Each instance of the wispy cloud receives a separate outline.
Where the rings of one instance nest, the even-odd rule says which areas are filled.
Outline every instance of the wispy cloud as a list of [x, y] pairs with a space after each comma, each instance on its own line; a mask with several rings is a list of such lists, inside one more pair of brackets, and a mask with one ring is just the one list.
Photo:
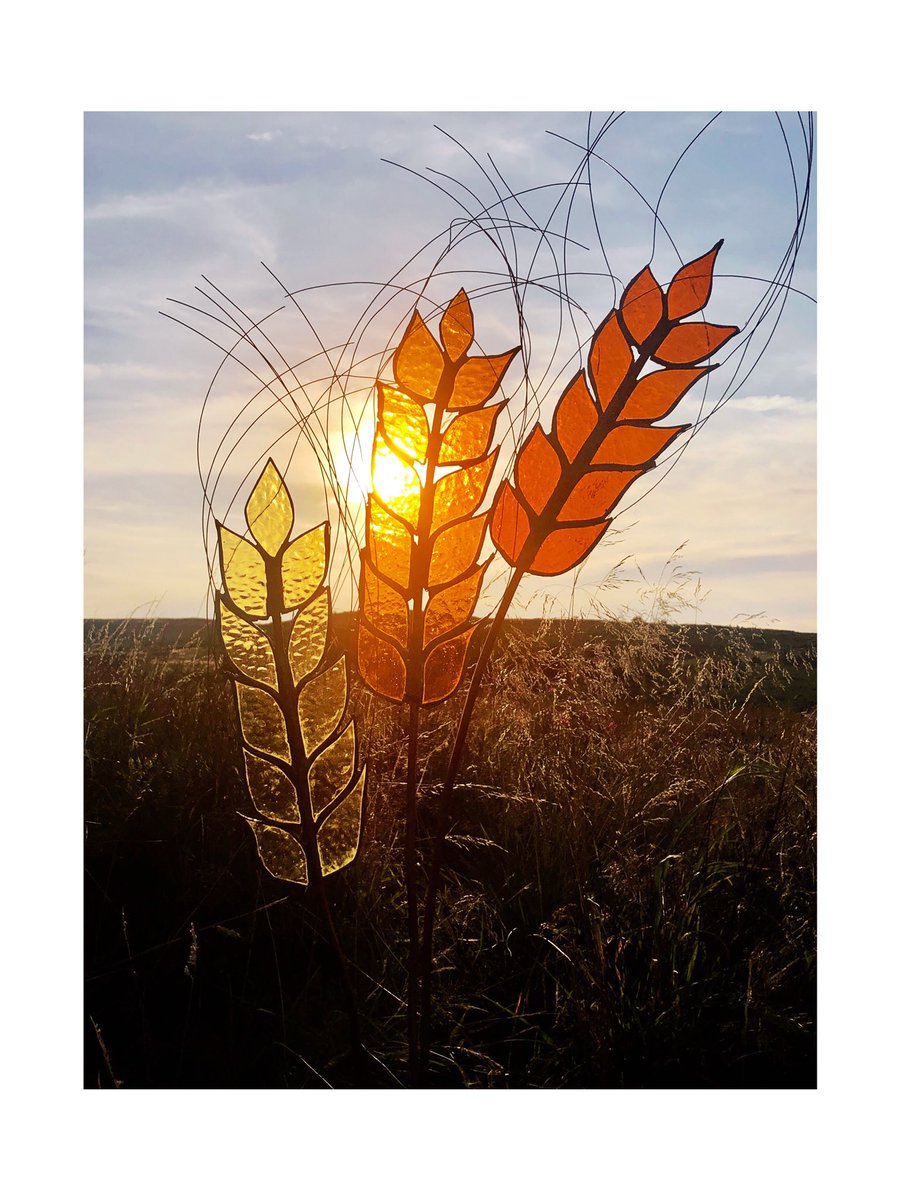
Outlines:
[[787, 395], [756, 395], [758, 396], [737, 397], [729, 401], [730, 408], [738, 410], [757, 413], [776, 412], [784, 412], [801, 413], [805, 415], [811, 415], [814, 410], [814, 403], [810, 400]]

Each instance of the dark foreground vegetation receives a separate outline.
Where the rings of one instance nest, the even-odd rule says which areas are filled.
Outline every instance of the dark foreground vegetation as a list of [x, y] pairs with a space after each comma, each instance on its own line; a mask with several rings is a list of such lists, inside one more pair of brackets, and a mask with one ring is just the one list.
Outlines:
[[[815, 763], [815, 637], [650, 623], [512, 622], [476, 711], [436, 925], [435, 1032], [429, 1082], [440, 1087], [811, 1087], [815, 1085], [814, 979]], [[275, 881], [259, 865], [252, 835], [237, 813], [251, 811], [243, 784], [231, 694], [205, 622], [86, 623], [86, 1016], [85, 1087], [397, 1087], [405, 1077], [405, 922], [401, 824], [405, 751], [396, 711], [364, 694], [355, 698], [371, 774], [363, 849], [353, 866], [329, 880], [336, 924], [351, 964], [368, 1058], [361, 1066], [347, 1056], [347, 1025], [336, 965], [305, 890]], [[423, 827], [427, 835], [459, 702], [432, 711], [424, 735]]]

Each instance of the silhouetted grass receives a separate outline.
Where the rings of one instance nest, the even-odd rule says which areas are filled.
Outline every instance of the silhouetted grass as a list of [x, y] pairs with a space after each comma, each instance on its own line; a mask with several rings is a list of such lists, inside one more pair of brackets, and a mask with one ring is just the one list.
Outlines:
[[[432, 1084], [453, 1087], [809, 1087], [815, 1084], [814, 988], [815, 746], [813, 639], [636, 621], [610, 622], [510, 623], [476, 708], [438, 911]], [[337, 970], [304, 890], [279, 883], [260, 868], [252, 836], [236, 812], [251, 810], [243, 785], [232, 696], [203, 626], [181, 645], [170, 624], [89, 626], [86, 639], [86, 1087], [397, 1087], [405, 1059], [405, 922], [401, 840], [405, 755], [396, 710], [366, 694], [354, 697], [370, 765], [370, 795], [363, 847], [355, 864], [329, 881], [336, 925], [354, 970], [369, 1066], [362, 1078], [350, 1065]], [[423, 830], [427, 836], [458, 709], [456, 702], [429, 713], [421, 738]]]

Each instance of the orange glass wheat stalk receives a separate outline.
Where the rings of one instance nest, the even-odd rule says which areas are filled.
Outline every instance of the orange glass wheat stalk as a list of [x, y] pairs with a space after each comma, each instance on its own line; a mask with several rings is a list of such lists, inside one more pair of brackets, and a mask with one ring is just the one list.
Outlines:
[[416, 835], [419, 709], [447, 700], [459, 686], [472, 637], [480, 623], [472, 620], [488, 560], [478, 562], [490, 513], [476, 514], [487, 492], [498, 452], [490, 449], [497, 420], [507, 401], [490, 404], [518, 347], [496, 356], [470, 355], [474, 339], [473, 315], [466, 293], [461, 289], [440, 318], [440, 343], [415, 311], [393, 357], [394, 384], [379, 380], [377, 418], [372, 467], [373, 489], [367, 503], [367, 532], [360, 573], [358, 662], [363, 680], [379, 695], [408, 707], [405, 857], [409, 944], [408, 1010], [410, 1069], [414, 1082], [417, 1074], [419, 940]]

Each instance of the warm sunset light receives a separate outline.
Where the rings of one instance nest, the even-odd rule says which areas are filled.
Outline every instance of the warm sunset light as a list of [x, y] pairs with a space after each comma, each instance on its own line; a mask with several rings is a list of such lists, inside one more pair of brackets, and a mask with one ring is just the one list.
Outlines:
[[405, 461], [380, 432], [374, 438], [372, 457], [371, 485], [381, 502], [409, 523], [415, 525], [417, 521], [421, 494], [421, 478], [415, 464]]
[[[134, 302], [113, 338], [112, 288], [93, 281], [140, 227], [140, 204], [125, 190], [118, 203], [131, 222], [88, 269], [94, 424], [89, 426], [88, 594], [116, 607], [151, 577], [184, 605], [194, 586], [197, 616], [85, 622], [88, 1085], [93, 1086], [354, 1088], [811, 1088], [815, 1082], [816, 651], [812, 578], [814, 268], [805, 229], [813, 214], [813, 113], [480, 115], [467, 148], [452, 137], [438, 164], [369, 193], [367, 171], [383, 179], [392, 129], [417, 130], [409, 155], [432, 145], [415, 115], [331, 114], [334, 127], [375, 137], [308, 155], [311, 114], [159, 116], [165, 157], [180, 153], [176, 130], [227, 131], [234, 176], [279, 181], [284, 208], [248, 215], [241, 187], [223, 188], [235, 210], [201, 249], [214, 263], [164, 263], [146, 286], [165, 291], [147, 344], [154, 363], [110, 362], [144, 318]], [[183, 250], [190, 254], [189, 186], [177, 177]], [[265, 264], [255, 291], [235, 274], [249, 251]], [[174, 349], [189, 331], [202, 369], [180, 368]], [[115, 202], [88, 201], [88, 229], [101, 231]], [[342, 183], [360, 155], [367, 206]], [[190, 539], [181, 558], [172, 528], [190, 511]], [[150, 129], [140, 114], [118, 114], [123, 133]], [[707, 569], [719, 596], [712, 620], [704, 607]], [[110, 114], [94, 114], [87, 127], [111, 136]], [[778, 606], [779, 630], [761, 612], [760, 596]], [[216, 227], [214, 204], [202, 204], [200, 228]], [[198, 268], [195, 291], [169, 283]], [[189, 161], [204, 141], [185, 136]]]

